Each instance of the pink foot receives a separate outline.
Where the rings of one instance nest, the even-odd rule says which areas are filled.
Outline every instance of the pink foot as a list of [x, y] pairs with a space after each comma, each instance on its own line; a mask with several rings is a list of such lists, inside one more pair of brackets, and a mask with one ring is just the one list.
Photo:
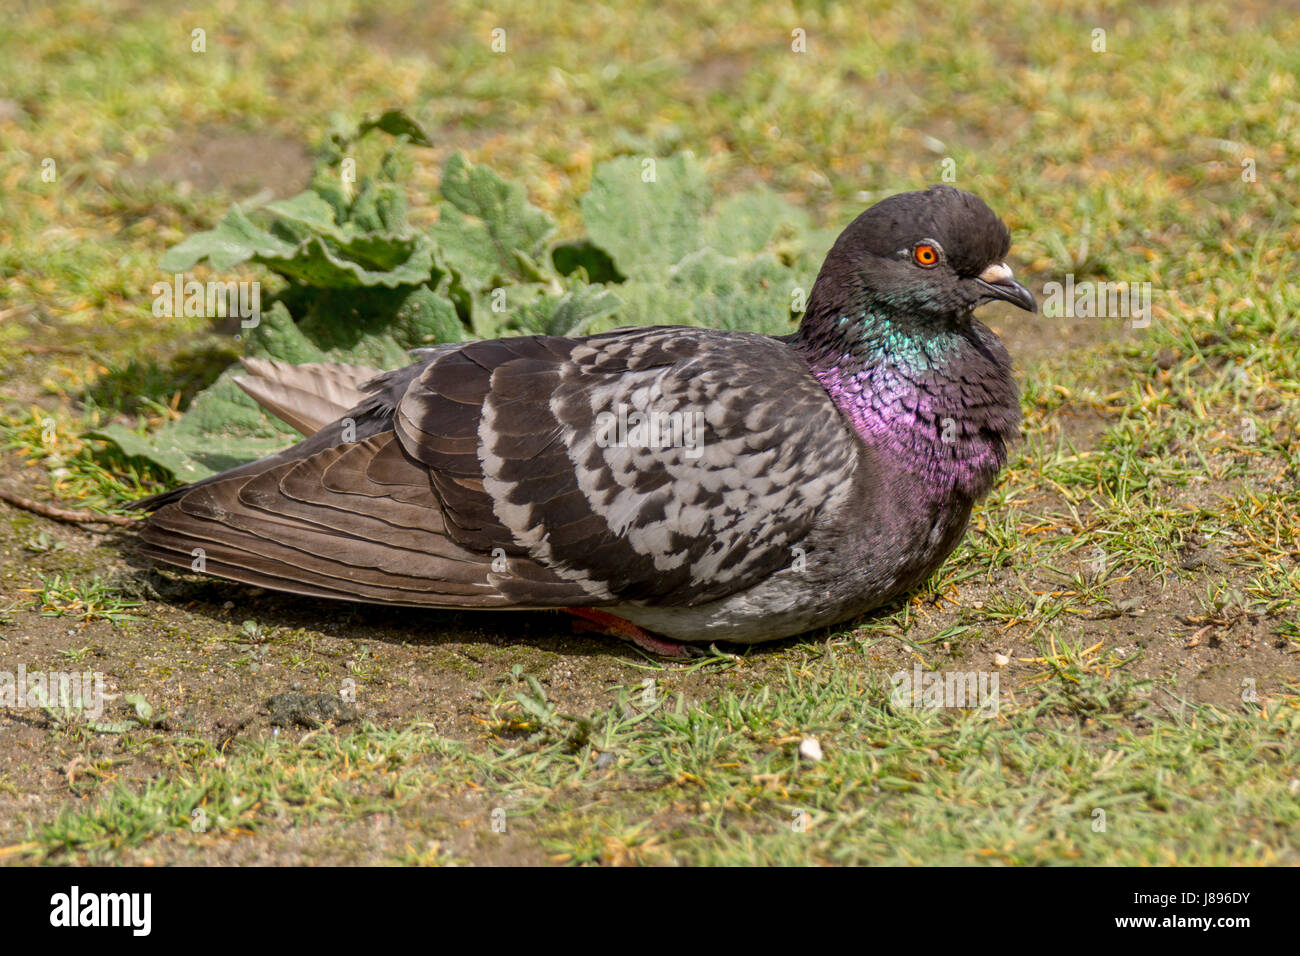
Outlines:
[[589, 631], [620, 638], [649, 653], [676, 659], [687, 659], [701, 655], [699, 649], [686, 644], [658, 637], [631, 622], [598, 609], [570, 607], [562, 609], [578, 619], [573, 622], [575, 630]]

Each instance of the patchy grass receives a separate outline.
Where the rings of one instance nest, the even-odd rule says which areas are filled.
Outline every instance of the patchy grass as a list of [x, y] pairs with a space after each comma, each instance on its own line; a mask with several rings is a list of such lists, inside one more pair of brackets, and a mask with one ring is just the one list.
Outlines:
[[[182, 859], [198, 858], [216, 842], [253, 843], [266, 831], [302, 833], [324, 822], [342, 829], [383, 820], [381, 839], [350, 844], [343, 859], [352, 862], [413, 862], [433, 850], [453, 861], [514, 854], [561, 863], [943, 863], [1294, 863], [1300, 808], [1295, 798], [1296, 754], [1289, 743], [1300, 730], [1300, 700], [1292, 697], [1236, 714], [1184, 704], [1168, 693], [1134, 703], [1129, 685], [1080, 681], [1074, 660], [995, 717], [894, 706], [886, 690], [853, 666], [860, 644], [807, 658], [761, 688], [729, 689], [698, 702], [656, 693], [655, 684], [616, 687], [612, 705], [582, 718], [559, 718], [537, 705], [540, 688], [530, 674], [508, 684], [525, 690], [482, 702], [486, 737], [474, 745], [450, 740], [425, 723], [268, 739], [216, 751], [211, 741], [184, 737], [149, 744], [160, 772], [141, 786], [103, 785], [99, 799], [35, 826], [11, 852], [33, 860], [140, 861], [166, 845]], [[811, 764], [796, 752], [805, 736], [817, 735], [826, 755]], [[472, 808], [453, 810], [450, 793], [473, 793]], [[1232, 824], [1219, 815], [1223, 793], [1231, 793]]]
[[[127, 612], [141, 606], [141, 602], [131, 600], [122, 595], [116, 586], [98, 576], [85, 580], [76, 580], [56, 574], [50, 576], [40, 575], [41, 587], [35, 590], [35, 608], [42, 615], [52, 617], [70, 617], [83, 623], [104, 619], [114, 624], [139, 619]], [[67, 660], [76, 660], [84, 657], [81, 651], [62, 649], [58, 653]]]
[[[294, 192], [331, 121], [402, 105], [422, 120], [435, 145], [407, 158], [414, 225], [431, 222], [441, 161], [456, 149], [525, 184], [530, 197], [571, 233], [595, 162], [693, 150], [725, 192], [766, 183], [834, 231], [876, 197], [943, 179], [983, 195], [1011, 224], [1017, 270], [1035, 287], [1052, 281], [1152, 283], [1149, 317], [987, 316], [1018, 360], [1025, 438], [958, 551], [920, 595], [846, 628], [685, 666], [659, 664], [593, 639], [569, 637], [558, 615], [437, 614], [319, 605], [181, 577], [122, 573], [119, 538], [0, 511], [0, 669], [97, 670], [120, 700], [98, 730], [83, 715], [17, 708], [0, 714], [0, 860], [18, 862], [779, 863], [1296, 863], [1300, 585], [1300, 294], [1290, 280], [1300, 265], [1300, 23], [1282, 6], [1049, 9], [1027, 2], [915, 9], [634, 4], [571, 15], [544, 5], [261, 3], [159, 7], [123, 1], [16, 12], [0, 40], [10, 79], [0, 96], [0, 446], [0, 479], [26, 493], [113, 513], [166, 478], [82, 436], [111, 422], [149, 431], [174, 418], [239, 350], [228, 329], [199, 318], [157, 319], [150, 308], [160, 253], [186, 235], [213, 225], [233, 199]], [[999, 714], [894, 707], [889, 675], [913, 668], [1000, 675]], [[267, 699], [300, 686], [303, 692], [355, 693], [362, 722], [308, 731], [271, 725]], [[796, 755], [809, 735], [826, 753], [814, 764]], [[166, 717], [142, 720], [128, 693]], [[794, 29], [806, 30], [808, 53], [790, 50]], [[508, 35], [504, 55], [489, 48], [495, 27]], [[202, 27], [207, 52], [191, 52], [191, 30]]]

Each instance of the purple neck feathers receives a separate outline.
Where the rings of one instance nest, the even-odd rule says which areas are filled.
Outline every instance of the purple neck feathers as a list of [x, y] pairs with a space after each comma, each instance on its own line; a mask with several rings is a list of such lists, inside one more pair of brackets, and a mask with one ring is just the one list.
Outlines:
[[994, 334], [974, 319], [966, 329], [955, 327], [943, 330], [900, 329], [895, 323], [862, 313], [851, 320], [818, 321], [810, 315], [794, 342], [813, 372], [864, 443], [895, 464], [921, 477], [939, 498], [957, 492], [975, 500], [987, 493], [1006, 458], [1008, 444], [1018, 433], [1019, 404], [1007, 354]]

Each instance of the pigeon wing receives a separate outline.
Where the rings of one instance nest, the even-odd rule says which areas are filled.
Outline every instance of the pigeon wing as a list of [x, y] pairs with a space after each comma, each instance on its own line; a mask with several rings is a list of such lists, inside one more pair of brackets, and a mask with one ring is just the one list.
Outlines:
[[348, 414], [357, 421], [356, 441], [340, 441], [336, 422], [279, 455], [153, 500], [141, 543], [146, 556], [185, 567], [198, 567], [231, 579], [301, 594], [404, 605], [529, 608], [627, 603], [693, 606], [743, 590], [796, 561], [800, 544], [818, 521], [837, 513], [847, 497], [860, 446], [826, 394], [788, 344], [759, 335], [678, 328], [649, 328], [586, 338], [520, 337], [431, 350], [424, 363], [385, 374], [362, 386], [368, 397]]
[[584, 589], [593, 600], [691, 606], [741, 591], [796, 561], [799, 545], [817, 521], [845, 504], [860, 445], [804, 362], [785, 342], [756, 334], [662, 327], [617, 332], [585, 339], [534, 337], [475, 343], [437, 357], [410, 386], [396, 409], [395, 429], [406, 452], [428, 466], [453, 539], [473, 551], [495, 548], [531, 559]]

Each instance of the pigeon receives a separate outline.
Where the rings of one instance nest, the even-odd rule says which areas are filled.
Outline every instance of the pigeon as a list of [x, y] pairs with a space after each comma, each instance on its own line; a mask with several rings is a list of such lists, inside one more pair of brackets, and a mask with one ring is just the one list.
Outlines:
[[997, 299], [1034, 313], [1037, 302], [1005, 263], [1011, 233], [984, 200], [943, 184], [886, 198], [863, 212], [839, 235], [818, 273], [797, 331], [784, 337], [684, 326], [641, 326], [581, 337], [523, 336], [414, 349], [414, 364], [392, 371], [324, 363], [297, 365], [250, 357], [240, 384], [255, 400], [308, 437], [284, 451], [135, 503], [145, 512], [137, 549], [146, 559], [290, 594], [376, 604], [449, 609], [564, 610], [579, 627], [623, 639], [655, 655], [690, 656], [715, 641], [754, 645], [849, 621], [910, 592], [937, 570], [963, 537], [973, 505], [990, 490], [1018, 432], [1021, 411], [1009, 355], [997, 336], [971, 313]]

